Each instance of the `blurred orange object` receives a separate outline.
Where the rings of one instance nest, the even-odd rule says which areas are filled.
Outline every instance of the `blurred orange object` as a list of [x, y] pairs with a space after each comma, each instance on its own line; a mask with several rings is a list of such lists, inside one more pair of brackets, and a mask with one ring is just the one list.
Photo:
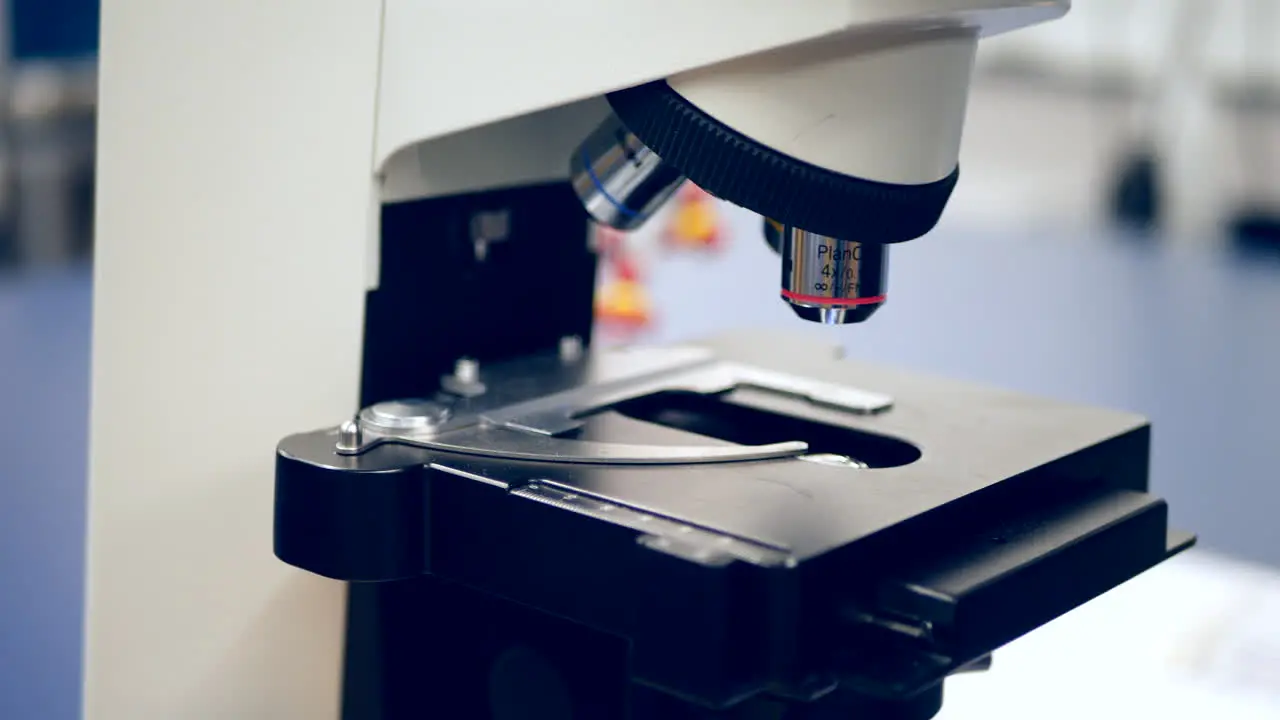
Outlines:
[[634, 237], [606, 226], [596, 226], [594, 233], [595, 246], [600, 258], [600, 278], [596, 297], [595, 314], [599, 326], [609, 334], [631, 336], [647, 328], [652, 320], [651, 305], [646, 287], [642, 281], [642, 257], [634, 252]]
[[643, 284], [632, 279], [619, 278], [603, 285], [598, 292], [596, 306], [596, 319], [604, 323], [630, 329], [639, 329], [648, 326], [652, 320], [650, 303], [647, 290]]
[[663, 237], [667, 245], [683, 249], [698, 249], [713, 250], [720, 249], [723, 234], [720, 227], [720, 218], [715, 198], [692, 183], [686, 183], [677, 193], [671, 219]]

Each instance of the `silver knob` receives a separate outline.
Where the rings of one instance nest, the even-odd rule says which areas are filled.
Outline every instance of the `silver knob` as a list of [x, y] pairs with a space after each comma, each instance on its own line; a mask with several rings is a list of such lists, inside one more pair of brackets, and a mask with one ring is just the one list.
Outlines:
[[338, 430], [338, 436], [336, 444], [336, 449], [340, 452], [354, 452], [360, 449], [362, 442], [362, 432], [359, 423], [355, 420], [348, 420], [341, 424]]
[[475, 383], [479, 378], [479, 362], [470, 358], [460, 358], [455, 362], [454, 376], [460, 383]]
[[441, 377], [441, 387], [447, 392], [463, 397], [475, 397], [486, 393], [486, 387], [480, 377], [480, 365], [477, 360], [465, 357], [457, 360], [452, 373]]
[[577, 362], [582, 357], [584, 349], [582, 339], [578, 336], [565, 336], [560, 339], [559, 346], [559, 356], [562, 362], [569, 363]]
[[363, 415], [366, 421], [374, 428], [386, 431], [398, 430], [402, 431], [409, 430], [421, 432], [428, 432], [440, 427], [450, 419], [452, 412], [448, 406], [428, 399], [402, 399], [378, 403], [370, 407]]

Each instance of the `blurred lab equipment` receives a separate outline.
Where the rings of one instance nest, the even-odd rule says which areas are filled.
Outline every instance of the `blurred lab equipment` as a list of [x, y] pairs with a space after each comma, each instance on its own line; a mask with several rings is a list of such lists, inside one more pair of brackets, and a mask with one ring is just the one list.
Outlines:
[[4, 44], [0, 46], [0, 261], [26, 266], [60, 264], [84, 257], [91, 252], [97, 71], [96, 60], [98, 6], [96, 0], [9, 0], [2, 15]]
[[[968, 145], [985, 134], [1022, 147], [1025, 163], [1003, 163], [986, 183], [979, 163], [969, 163], [968, 188], [959, 191], [974, 196], [976, 186], [990, 185], [1012, 199], [1001, 208], [1078, 228], [1112, 223], [1142, 229], [1153, 239], [1170, 244], [1221, 244], [1238, 231], [1267, 232], [1280, 214], [1280, 38], [1280, 1], [1271, 0], [1081, 0], [1062, 22], [992, 40], [989, 51], [979, 56], [979, 86], [1002, 97], [1001, 103], [973, 104]], [[1035, 134], [1013, 132], [1009, 117], [1034, 118]], [[988, 158], [987, 143], [973, 153]]]

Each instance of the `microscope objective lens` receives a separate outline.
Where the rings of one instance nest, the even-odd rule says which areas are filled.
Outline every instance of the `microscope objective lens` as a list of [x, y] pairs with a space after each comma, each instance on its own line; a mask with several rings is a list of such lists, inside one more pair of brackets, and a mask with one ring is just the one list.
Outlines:
[[827, 325], [842, 325], [862, 322], [871, 316], [886, 300], [887, 245], [873, 243], [864, 243], [824, 236], [766, 219], [764, 227], [766, 241], [779, 250], [782, 258], [781, 296], [800, 318]]

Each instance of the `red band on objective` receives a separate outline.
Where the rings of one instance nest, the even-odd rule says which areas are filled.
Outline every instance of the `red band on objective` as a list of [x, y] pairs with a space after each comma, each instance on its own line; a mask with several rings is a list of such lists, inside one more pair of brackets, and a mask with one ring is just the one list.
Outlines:
[[872, 297], [850, 299], [808, 295], [793, 292], [783, 289], [780, 295], [789, 300], [797, 302], [823, 306], [854, 306], [885, 303], [887, 295], [880, 295]]

